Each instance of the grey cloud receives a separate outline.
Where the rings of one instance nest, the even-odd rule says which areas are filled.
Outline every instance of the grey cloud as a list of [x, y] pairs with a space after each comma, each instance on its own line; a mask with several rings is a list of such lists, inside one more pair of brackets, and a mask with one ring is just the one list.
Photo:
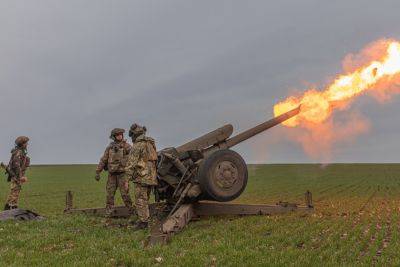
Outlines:
[[[175, 145], [227, 123], [232, 123], [238, 132], [272, 116], [272, 105], [292, 92], [305, 89], [310, 82], [321, 86], [341, 70], [341, 60], [347, 53], [356, 52], [369, 42], [384, 37], [399, 37], [398, 1], [288, 1], [195, 1], [181, 0], [159, 1], [5, 1], [0, 1], [0, 109], [3, 123], [0, 132], [0, 158], [6, 160], [15, 135], [26, 134], [32, 137], [31, 153], [34, 163], [71, 163], [96, 162], [108, 140], [108, 131], [114, 127], [128, 127], [133, 120], [147, 125], [160, 147]], [[372, 130], [349, 145], [338, 145], [333, 161], [377, 162], [398, 161], [399, 144], [396, 137], [400, 127], [393, 123], [393, 114], [400, 112], [395, 98], [392, 103], [382, 106], [372, 101], [360, 101], [358, 109], [371, 120]], [[274, 129], [237, 147], [249, 162], [307, 162], [312, 161], [298, 145], [279, 137], [282, 129]]]

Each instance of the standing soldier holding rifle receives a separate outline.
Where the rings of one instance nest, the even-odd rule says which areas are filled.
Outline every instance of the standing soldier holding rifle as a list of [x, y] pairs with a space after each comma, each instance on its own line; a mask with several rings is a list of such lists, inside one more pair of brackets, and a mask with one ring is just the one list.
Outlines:
[[29, 138], [25, 136], [19, 136], [15, 141], [15, 148], [11, 152], [12, 155], [8, 166], [5, 166], [2, 162], [1, 166], [6, 170], [8, 177], [8, 182], [11, 182], [10, 193], [7, 199], [4, 209], [5, 210], [15, 209], [18, 208], [18, 202], [21, 189], [23, 183], [27, 182], [27, 178], [25, 176], [25, 172], [30, 164], [30, 159], [27, 155], [27, 150]]
[[106, 149], [97, 167], [95, 179], [98, 181], [100, 180], [100, 173], [104, 170], [109, 172], [106, 188], [107, 195], [106, 200], [106, 216], [111, 217], [114, 206], [114, 199], [117, 188], [119, 188], [123, 202], [131, 214], [133, 214], [134, 210], [132, 206], [132, 201], [129, 195], [129, 180], [126, 180], [124, 176], [127, 158], [132, 147], [124, 140], [124, 129], [116, 128], [112, 130], [110, 137], [113, 141]]

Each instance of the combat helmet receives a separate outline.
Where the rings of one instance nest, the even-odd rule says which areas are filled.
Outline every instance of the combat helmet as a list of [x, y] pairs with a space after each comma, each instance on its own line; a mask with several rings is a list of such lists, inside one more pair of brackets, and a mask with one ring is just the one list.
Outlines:
[[120, 134], [124, 134], [125, 130], [120, 128], [115, 128], [111, 131], [110, 138], [112, 139], [116, 138], [114, 137]]
[[129, 133], [129, 137], [139, 136], [140, 135], [146, 133], [147, 130], [145, 126], [141, 126], [135, 123], [130, 127]]
[[22, 146], [29, 141], [29, 138], [25, 136], [20, 136], [16, 138], [15, 143], [16, 146], [20, 147]]

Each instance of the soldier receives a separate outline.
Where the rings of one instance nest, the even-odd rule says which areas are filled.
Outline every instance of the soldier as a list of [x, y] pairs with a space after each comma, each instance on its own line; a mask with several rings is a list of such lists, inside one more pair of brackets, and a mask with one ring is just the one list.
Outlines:
[[25, 136], [19, 136], [15, 141], [15, 148], [11, 152], [12, 155], [9, 164], [7, 168], [8, 176], [8, 181], [11, 182], [10, 193], [8, 197], [5, 205], [4, 210], [14, 209], [18, 208], [18, 202], [22, 185], [23, 183], [27, 182], [27, 178], [25, 176], [25, 172], [30, 164], [30, 159], [27, 155], [27, 150], [29, 138]]
[[156, 170], [157, 154], [154, 140], [152, 138], [145, 136], [146, 128], [133, 123], [128, 134], [132, 138], [133, 144], [132, 149], [127, 163], [126, 172], [126, 177], [134, 182], [135, 186], [134, 193], [135, 191], [135, 201], [136, 211], [139, 219], [135, 224], [135, 230], [144, 229], [148, 227], [150, 217], [149, 204], [149, 198], [152, 187], [157, 185], [157, 177]]
[[109, 172], [106, 188], [107, 195], [106, 200], [106, 216], [111, 217], [114, 205], [114, 200], [116, 191], [118, 187], [124, 203], [127, 208], [128, 208], [130, 213], [133, 214], [132, 201], [129, 194], [129, 181], [124, 177], [127, 158], [132, 147], [124, 139], [124, 134], [125, 130], [117, 128], [112, 130], [110, 137], [113, 141], [106, 149], [97, 167], [95, 179], [98, 181], [100, 180], [100, 173], [104, 170]]

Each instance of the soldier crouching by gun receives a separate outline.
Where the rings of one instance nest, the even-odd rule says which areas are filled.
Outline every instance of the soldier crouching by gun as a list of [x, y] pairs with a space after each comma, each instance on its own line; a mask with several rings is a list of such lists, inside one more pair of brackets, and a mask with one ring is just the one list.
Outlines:
[[110, 137], [113, 141], [106, 149], [97, 167], [95, 179], [98, 181], [100, 180], [100, 173], [104, 170], [109, 172], [106, 188], [107, 195], [106, 200], [106, 217], [111, 217], [114, 206], [114, 199], [117, 188], [119, 188], [123, 202], [131, 214], [133, 214], [134, 210], [132, 206], [132, 201], [129, 194], [129, 181], [124, 177], [127, 158], [132, 147], [124, 140], [124, 135], [125, 130], [117, 128], [112, 130]]
[[2, 162], [1, 166], [5, 169], [8, 176], [8, 182], [11, 182], [10, 189], [10, 193], [7, 199], [4, 209], [5, 210], [15, 209], [18, 208], [18, 202], [23, 182], [24, 183], [28, 181], [27, 177], [25, 177], [25, 173], [30, 164], [30, 159], [27, 155], [27, 150], [29, 138], [25, 136], [19, 136], [15, 141], [15, 148], [11, 152], [12, 155], [8, 166], [5, 166]]

